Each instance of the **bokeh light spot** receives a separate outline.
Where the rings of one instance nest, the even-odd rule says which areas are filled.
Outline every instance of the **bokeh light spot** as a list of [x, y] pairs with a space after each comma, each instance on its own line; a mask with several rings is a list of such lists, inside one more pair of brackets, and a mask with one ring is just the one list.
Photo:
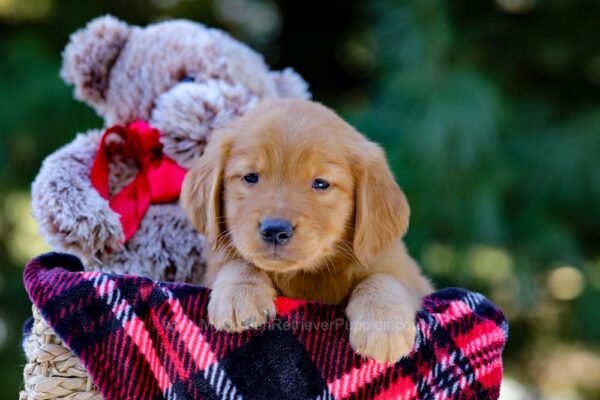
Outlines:
[[246, 0], [222, 0], [213, 2], [217, 12], [221, 18], [243, 29], [256, 40], [268, 42], [272, 40], [279, 35], [282, 25], [282, 21], [277, 6], [274, 2], [267, 0], [254, 1]]
[[0, 0], [0, 17], [4, 17], [17, 20], [41, 20], [48, 16], [52, 10], [53, 4], [52, 0], [30, 0], [26, 1], [22, 0]]
[[548, 291], [552, 297], [558, 300], [571, 300], [577, 298], [583, 290], [584, 282], [583, 274], [576, 268], [569, 266], [565, 266], [554, 269], [549, 275], [547, 281], [547, 287]]
[[373, 67], [374, 58], [373, 49], [374, 46], [368, 46], [364, 43], [358, 40], [350, 40], [341, 48], [338, 57], [342, 65], [351, 72], [356, 73], [364, 73], [370, 71]]
[[468, 250], [466, 259], [467, 267], [471, 274], [476, 278], [493, 283], [502, 282], [510, 278], [513, 268], [513, 261], [509, 254], [503, 249], [487, 246], [475, 246]]
[[39, 234], [38, 226], [32, 215], [31, 206], [31, 199], [29, 194], [24, 192], [13, 192], [6, 197], [4, 206], [7, 223], [10, 227], [10, 234], [7, 238], [7, 246], [10, 257], [15, 264], [22, 265], [30, 259], [42, 253], [49, 251], [50, 247], [45, 243]]
[[535, 4], [535, 0], [496, 0], [496, 2], [501, 9], [506, 12], [516, 14], [520, 14], [530, 12], [534, 8]]
[[452, 274], [454, 271], [455, 255], [453, 249], [449, 246], [437, 243], [432, 243], [424, 248], [421, 258], [424, 265], [429, 271], [435, 274], [447, 276]]
[[535, 393], [530, 389], [523, 384], [518, 381], [514, 379], [509, 377], [505, 377], [502, 381], [501, 385], [500, 394], [499, 400], [533, 400], [537, 398]]
[[596, 289], [600, 290], [600, 258], [597, 258], [596, 260], [590, 261], [588, 271], [589, 269], [590, 280], [590, 284]]

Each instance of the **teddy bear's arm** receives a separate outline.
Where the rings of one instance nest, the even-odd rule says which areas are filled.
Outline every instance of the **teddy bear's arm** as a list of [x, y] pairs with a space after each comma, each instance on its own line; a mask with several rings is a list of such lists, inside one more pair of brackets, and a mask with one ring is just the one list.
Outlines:
[[108, 202], [92, 187], [90, 179], [90, 170], [96, 154], [101, 133], [97, 131], [91, 131], [85, 134], [80, 134], [69, 144], [56, 151], [45, 160], [38, 175], [32, 185], [32, 200], [33, 214], [39, 225], [41, 234], [50, 245], [60, 250], [73, 252], [87, 259], [108, 248], [118, 249], [123, 235], [118, 215], [110, 209]]

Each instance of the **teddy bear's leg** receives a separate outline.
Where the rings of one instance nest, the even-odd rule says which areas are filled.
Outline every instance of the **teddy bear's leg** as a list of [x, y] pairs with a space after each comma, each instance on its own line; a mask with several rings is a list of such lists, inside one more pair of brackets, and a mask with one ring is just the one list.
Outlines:
[[92, 131], [86, 134], [80, 134], [74, 141], [55, 152], [44, 161], [40, 171], [32, 185], [32, 198], [33, 214], [40, 226], [40, 231], [44, 239], [52, 246], [59, 250], [72, 252], [88, 260], [108, 248], [117, 249], [121, 246], [120, 241], [123, 235], [118, 215], [111, 210], [108, 203], [92, 186], [90, 179], [90, 172], [98, 147], [101, 131]]
[[201, 284], [204, 270], [204, 254], [206, 247], [204, 236], [197, 231], [177, 203], [153, 205], [147, 210], [146, 214], [134, 236], [127, 242], [126, 247], [118, 256], [107, 255], [106, 267], [101, 269], [121, 267], [125, 272], [118, 271], [114, 272], [141, 275], [163, 281], [183, 281]]

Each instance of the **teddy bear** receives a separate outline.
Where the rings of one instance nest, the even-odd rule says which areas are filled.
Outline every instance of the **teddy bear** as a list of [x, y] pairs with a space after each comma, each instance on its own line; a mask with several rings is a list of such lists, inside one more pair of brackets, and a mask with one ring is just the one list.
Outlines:
[[205, 239], [194, 228], [182, 210], [178, 198], [181, 182], [186, 171], [198, 157], [202, 157], [203, 150], [213, 131], [264, 99], [289, 97], [310, 98], [307, 83], [294, 70], [271, 71], [259, 54], [222, 31], [184, 20], [169, 20], [142, 27], [130, 25], [111, 16], [102, 16], [91, 21], [85, 28], [74, 33], [63, 53], [62, 79], [74, 86], [75, 97], [91, 106], [104, 121], [105, 127], [76, 135], [74, 140], [46, 158], [32, 186], [32, 206], [42, 237], [56, 250], [69, 252], [81, 258], [88, 270], [145, 276], [156, 280], [201, 282], [204, 267]]

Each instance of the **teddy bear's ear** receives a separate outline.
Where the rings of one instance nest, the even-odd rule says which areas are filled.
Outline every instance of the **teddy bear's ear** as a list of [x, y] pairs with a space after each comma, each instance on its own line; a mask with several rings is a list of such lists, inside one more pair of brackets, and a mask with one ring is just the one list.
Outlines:
[[273, 81], [275, 84], [279, 97], [284, 98], [291, 98], [289, 97], [297, 98], [310, 99], [312, 96], [308, 89], [308, 85], [299, 74], [289, 67], [281, 71], [270, 72]]
[[87, 102], [94, 106], [102, 108], [105, 98], [105, 93], [109, 83], [109, 75], [112, 67], [129, 37], [131, 28], [125, 23], [111, 16], [107, 15], [95, 19], [89, 22], [87, 26], [71, 35], [70, 40], [63, 53], [63, 63], [61, 75], [66, 82], [75, 85], [75, 96], [79, 99]]

